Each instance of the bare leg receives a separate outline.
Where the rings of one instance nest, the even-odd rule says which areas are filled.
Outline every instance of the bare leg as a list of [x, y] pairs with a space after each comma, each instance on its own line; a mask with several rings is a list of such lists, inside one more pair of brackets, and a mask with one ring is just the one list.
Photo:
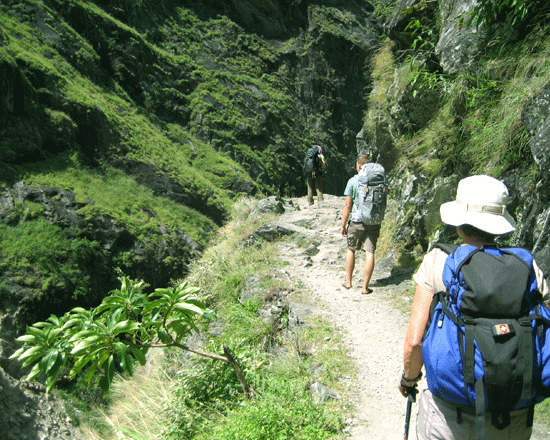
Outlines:
[[345, 283], [346, 287], [351, 287], [352, 285], [352, 279], [353, 273], [355, 266], [355, 251], [353, 250], [347, 249], [346, 256], [346, 279]]
[[363, 293], [369, 293], [369, 285], [372, 275], [374, 268], [374, 253], [366, 251], [365, 253], [364, 274], [364, 280], [362, 288]]

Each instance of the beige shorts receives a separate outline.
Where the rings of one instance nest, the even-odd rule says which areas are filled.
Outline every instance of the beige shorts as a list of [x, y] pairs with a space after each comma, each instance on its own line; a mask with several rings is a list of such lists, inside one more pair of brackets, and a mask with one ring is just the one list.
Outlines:
[[351, 222], [348, 224], [347, 235], [347, 241], [348, 249], [355, 251], [360, 249], [364, 246], [364, 250], [367, 252], [374, 253], [377, 243], [378, 238], [380, 233], [381, 225], [365, 225], [362, 223]]
[[[450, 403], [432, 395], [424, 381], [424, 386], [421, 390], [418, 400], [417, 439], [422, 440], [476, 440], [475, 413], [461, 412], [461, 422], [458, 424], [457, 407]], [[511, 424], [502, 431], [491, 425], [491, 415], [487, 414], [485, 422], [486, 432], [486, 440], [527, 440], [531, 438], [532, 427], [527, 427], [528, 409], [511, 412]]]

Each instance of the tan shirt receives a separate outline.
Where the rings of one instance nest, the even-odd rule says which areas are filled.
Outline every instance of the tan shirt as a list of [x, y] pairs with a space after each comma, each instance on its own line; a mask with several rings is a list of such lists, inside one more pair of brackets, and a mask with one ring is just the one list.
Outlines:
[[[426, 254], [418, 271], [413, 276], [414, 281], [421, 287], [430, 292], [435, 293], [446, 290], [442, 278], [442, 274], [447, 254], [439, 248], [435, 248], [427, 254]], [[537, 280], [539, 290], [543, 296], [543, 300], [546, 304], [550, 302], [550, 295], [548, 286], [543, 273], [534, 260], [533, 264]]]

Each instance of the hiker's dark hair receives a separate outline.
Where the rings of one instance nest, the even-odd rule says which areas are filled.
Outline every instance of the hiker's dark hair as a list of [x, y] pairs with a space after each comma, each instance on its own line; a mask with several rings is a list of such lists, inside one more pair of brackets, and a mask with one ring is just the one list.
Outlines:
[[358, 157], [357, 162], [358, 164], [363, 165], [371, 162], [371, 158], [367, 155], [362, 155]]
[[469, 224], [465, 224], [458, 226], [464, 233], [465, 235], [478, 237], [484, 240], [485, 241], [492, 242], [495, 238], [497, 235], [489, 233], [485, 231], [479, 229]]

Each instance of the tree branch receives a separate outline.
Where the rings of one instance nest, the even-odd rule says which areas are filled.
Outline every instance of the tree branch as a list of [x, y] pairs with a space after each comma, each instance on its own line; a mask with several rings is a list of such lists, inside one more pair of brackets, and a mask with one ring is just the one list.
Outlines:
[[177, 347], [198, 355], [216, 360], [219, 360], [230, 364], [234, 370], [241, 384], [243, 391], [247, 398], [251, 398], [251, 392], [246, 380], [245, 376], [235, 359], [227, 345], [224, 345], [224, 349], [225, 357], [220, 355], [215, 354], [196, 349], [191, 348], [184, 344], [173, 342], [174, 343], [162, 344], [149, 344], [137, 345], [138, 347], [147, 348]]

